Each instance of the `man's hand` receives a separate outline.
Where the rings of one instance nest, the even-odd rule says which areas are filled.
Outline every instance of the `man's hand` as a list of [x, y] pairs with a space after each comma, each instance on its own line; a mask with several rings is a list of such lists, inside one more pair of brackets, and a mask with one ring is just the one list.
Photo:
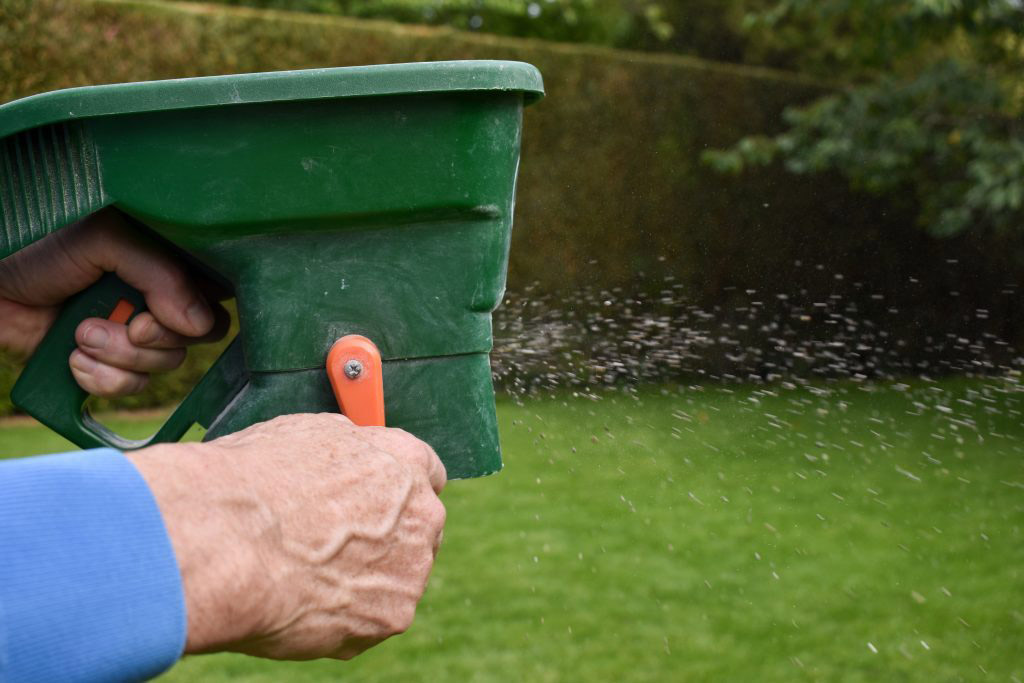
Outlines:
[[218, 338], [226, 332], [227, 314], [218, 306], [214, 310], [175, 259], [128, 224], [122, 213], [106, 209], [50, 235], [0, 262], [0, 347], [24, 357], [30, 356], [56, 318], [61, 302], [92, 284], [106, 271], [114, 272], [144, 294], [149, 311], [136, 316], [128, 326], [97, 318], [86, 319], [76, 329], [77, 348], [68, 360], [76, 381], [93, 396], [114, 397], [141, 391], [148, 382], [148, 373], [174, 369], [185, 359], [186, 345]]
[[446, 511], [437, 496], [447, 479], [444, 466], [429, 446], [401, 430], [378, 427], [357, 427], [340, 414], [286, 415], [208, 443], [158, 445], [129, 454], [154, 493], [169, 532], [183, 578], [188, 619], [187, 653], [229, 650], [278, 659], [349, 658], [410, 626], [440, 542]]

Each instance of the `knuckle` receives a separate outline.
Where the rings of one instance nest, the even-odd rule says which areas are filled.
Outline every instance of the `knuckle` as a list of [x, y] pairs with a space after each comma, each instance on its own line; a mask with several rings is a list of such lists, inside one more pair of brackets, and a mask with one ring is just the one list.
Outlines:
[[[344, 415], [323, 412], [319, 413], [298, 414], [293, 417], [319, 426], [331, 426], [335, 425], [339, 422], [339, 418], [344, 418]], [[346, 419], [340, 422], [347, 421], [347, 417]]]
[[166, 284], [171, 288], [182, 291], [191, 291], [192, 288], [188, 278], [183, 270], [177, 264], [172, 261], [162, 262], [161, 275], [166, 280]]
[[348, 417], [340, 413], [318, 413], [313, 415], [314, 418], [326, 424], [336, 425], [339, 424], [350, 426], [355, 425]]
[[377, 459], [375, 466], [375, 471], [380, 473], [381, 477], [388, 487], [394, 490], [402, 490], [412, 486], [414, 481], [413, 477], [407, 466], [396, 458], [384, 456]]
[[130, 322], [128, 329], [129, 340], [136, 344], [151, 344], [157, 342], [162, 335], [162, 330], [150, 312], [143, 312]]
[[121, 345], [124, 362], [127, 369], [139, 370], [143, 369], [144, 356], [139, 348], [126, 341], [127, 342]]
[[417, 440], [423, 453], [427, 463], [432, 466], [441, 465], [441, 462], [439, 457], [431, 446], [425, 442]]
[[396, 428], [388, 429], [394, 435], [397, 446], [401, 449], [401, 453], [396, 454], [413, 462], [429, 475], [432, 471], [440, 465], [440, 460], [432, 448], [426, 443], [417, 437], [404, 430]]
[[344, 427], [353, 427], [355, 426], [351, 419], [344, 415], [339, 413], [326, 413], [327, 419], [330, 419], [335, 426], [340, 425]]
[[411, 602], [404, 604], [396, 609], [390, 624], [390, 630], [395, 634], [400, 634], [406, 632], [412, 625], [415, 615], [415, 602]]
[[437, 548], [437, 544], [433, 543], [438, 539], [434, 538], [428, 547], [423, 550], [421, 563], [422, 583], [422, 587], [420, 592], [421, 596], [425, 592], [428, 580], [436, 558]]
[[399, 444], [402, 448], [414, 451], [421, 447], [422, 441], [410, 433], [400, 428], [387, 428], [388, 432], [393, 435], [397, 444]]
[[446, 508], [439, 498], [435, 496], [428, 509], [427, 518], [431, 529], [435, 534], [443, 528], [446, 522]]

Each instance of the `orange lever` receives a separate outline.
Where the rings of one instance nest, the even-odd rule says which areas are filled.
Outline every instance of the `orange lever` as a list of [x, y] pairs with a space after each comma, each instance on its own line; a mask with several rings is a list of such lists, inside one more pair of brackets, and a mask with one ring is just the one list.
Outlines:
[[383, 388], [382, 364], [379, 350], [371, 340], [360, 335], [348, 335], [337, 340], [329, 352], [326, 365], [328, 377], [342, 413], [358, 426], [385, 426], [385, 419]]
[[113, 310], [110, 314], [107, 319], [113, 322], [121, 324], [127, 323], [135, 309], [135, 305], [124, 299], [120, 299]]

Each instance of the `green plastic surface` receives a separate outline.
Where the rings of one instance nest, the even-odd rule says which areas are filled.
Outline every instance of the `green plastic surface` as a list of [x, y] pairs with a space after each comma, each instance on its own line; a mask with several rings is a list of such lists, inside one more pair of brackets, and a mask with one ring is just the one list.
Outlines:
[[[387, 424], [399, 427], [430, 442], [445, 463], [449, 480], [487, 475], [502, 469], [489, 361], [486, 352], [445, 357], [384, 362], [383, 367]], [[210, 427], [206, 437], [215, 438], [287, 412], [337, 412], [337, 404], [324, 370], [318, 368], [289, 372], [252, 373], [247, 384]], [[281, 405], [289, 406], [287, 411], [282, 411]]]
[[534, 66], [521, 62], [488, 60], [395, 64], [255, 73], [79, 87], [38, 94], [0, 106], [0, 137], [56, 122], [137, 113], [284, 101], [304, 101], [400, 94], [481, 91], [522, 93], [528, 103], [541, 98], [544, 92], [541, 76]]
[[[510, 62], [448, 62], [245, 75], [86, 88], [47, 94], [0, 106], [0, 258], [105, 205], [116, 206], [231, 282], [238, 298], [242, 365], [225, 360], [223, 378], [182, 406], [181, 420], [190, 415], [210, 428], [208, 439], [283, 413], [336, 409], [323, 372], [327, 352], [338, 337], [358, 332], [372, 339], [383, 352], [387, 424], [405, 428], [434, 446], [454, 478], [485, 474], [501, 468], [488, 359], [491, 342], [491, 315], [504, 291], [523, 105], [543, 94], [539, 72], [529, 65]], [[83, 438], [80, 392], [72, 400], [54, 398], [23, 407], [66, 436]], [[18, 383], [48, 385], [50, 395], [70, 394], [66, 356], [72, 347], [43, 345], [32, 363], [65, 370], [63, 375], [36, 373]], [[70, 335], [82, 316], [68, 304], [66, 328], [56, 325], [49, 335]], [[77, 419], [53, 418], [77, 403]], [[107, 437], [87, 428], [88, 439]]]

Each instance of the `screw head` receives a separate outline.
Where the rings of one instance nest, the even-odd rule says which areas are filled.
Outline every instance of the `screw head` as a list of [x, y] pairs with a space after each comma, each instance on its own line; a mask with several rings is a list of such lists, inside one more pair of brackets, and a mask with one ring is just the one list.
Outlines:
[[351, 359], [345, 362], [343, 370], [345, 375], [348, 379], [356, 379], [363, 373], [363, 365], [358, 359]]

